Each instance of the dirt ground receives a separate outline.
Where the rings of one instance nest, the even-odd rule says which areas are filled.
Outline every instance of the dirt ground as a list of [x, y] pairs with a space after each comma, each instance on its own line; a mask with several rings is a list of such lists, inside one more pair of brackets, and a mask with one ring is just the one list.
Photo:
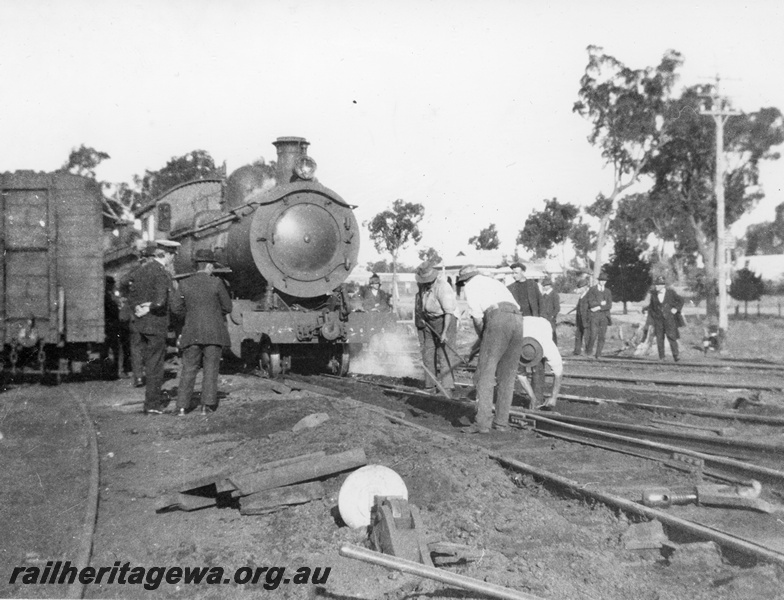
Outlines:
[[[237, 473], [254, 469], [263, 463], [322, 450], [329, 454], [362, 447], [370, 463], [392, 467], [406, 482], [410, 502], [419, 507], [428, 539], [468, 545], [480, 551], [480, 560], [447, 569], [544, 598], [615, 600], [784, 598], [784, 568], [738, 561], [713, 549], [689, 545], [674, 553], [626, 550], [621, 538], [633, 523], [627, 516], [597, 503], [589, 503], [502, 468], [465, 436], [450, 440], [393, 423], [351, 401], [305, 392], [277, 395], [252, 377], [223, 374], [220, 387], [225, 394], [218, 412], [208, 416], [144, 416], [140, 412], [143, 391], [129, 387], [129, 381], [70, 383], [60, 388], [20, 388], [0, 393], [0, 445], [2, 497], [0, 593], [3, 597], [62, 597], [63, 588], [7, 584], [14, 566], [42, 565], [47, 560], [72, 559], [82, 515], [88, 465], [84, 433], [71, 394], [78, 394], [88, 405], [98, 431], [101, 475], [99, 514], [91, 564], [98, 567], [128, 562], [133, 566], [222, 566], [229, 574], [241, 567], [286, 567], [289, 574], [301, 567], [321, 568], [319, 583], [265, 585], [214, 584], [161, 584], [153, 591], [138, 585], [89, 585], [86, 598], [221, 598], [267, 593], [283, 598], [466, 598], [480, 595], [339, 556], [338, 549], [345, 544], [366, 545], [367, 529], [350, 530], [337, 512], [337, 495], [347, 473], [325, 479], [326, 497], [266, 515], [242, 516], [234, 506], [185, 512], [155, 513], [160, 498], [186, 481], [223, 470]], [[419, 414], [419, 422], [452, 434], [466, 408], [428, 407], [363, 386], [360, 399], [393, 410]], [[781, 347], [765, 346], [775, 323], [748, 321], [734, 329], [749, 347], [734, 348], [728, 355], [782, 360]], [[316, 428], [292, 432], [293, 425], [308, 415], [323, 412], [330, 419]], [[534, 436], [526, 431], [512, 434], [493, 433], [484, 444], [507, 444], [513, 435]], [[560, 345], [564, 354], [571, 346], [570, 328], [564, 325]], [[696, 345], [699, 328], [684, 334], [684, 346]], [[610, 338], [608, 349], [621, 347], [620, 339]]]

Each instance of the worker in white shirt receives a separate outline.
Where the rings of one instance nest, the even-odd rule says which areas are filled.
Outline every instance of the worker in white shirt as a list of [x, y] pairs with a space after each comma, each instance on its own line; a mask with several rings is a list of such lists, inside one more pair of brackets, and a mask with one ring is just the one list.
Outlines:
[[[511, 293], [501, 282], [479, 273], [475, 266], [464, 266], [457, 276], [457, 288], [462, 288], [476, 332], [480, 339], [479, 360], [475, 378], [477, 395], [477, 412], [474, 423], [466, 432], [471, 433], [489, 433], [490, 429], [507, 430], [515, 379], [522, 350], [523, 338], [523, 319], [518, 305]], [[495, 419], [493, 419], [493, 394], [497, 382]]]
[[[555, 408], [563, 377], [563, 361], [559, 350], [552, 338], [552, 325], [545, 317], [524, 316], [522, 327], [525, 338], [533, 338], [542, 347], [542, 362], [550, 367], [554, 376], [554, 382], [551, 396], [540, 405], [536, 406], [536, 410], [551, 410]], [[517, 377], [531, 401], [531, 406], [535, 406], [537, 397], [526, 376], [522, 374]]]

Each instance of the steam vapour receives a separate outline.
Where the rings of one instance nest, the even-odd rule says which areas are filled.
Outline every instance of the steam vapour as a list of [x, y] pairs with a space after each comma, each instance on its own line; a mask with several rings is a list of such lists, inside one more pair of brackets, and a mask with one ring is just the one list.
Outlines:
[[418, 342], [403, 329], [402, 331], [382, 333], [374, 336], [364, 350], [350, 361], [350, 372], [357, 374], [369, 374], [393, 377], [421, 377], [421, 370], [418, 366]]

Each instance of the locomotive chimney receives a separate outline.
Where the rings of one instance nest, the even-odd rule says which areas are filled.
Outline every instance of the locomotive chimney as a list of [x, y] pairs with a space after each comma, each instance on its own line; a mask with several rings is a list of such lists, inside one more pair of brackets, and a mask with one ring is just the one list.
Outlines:
[[294, 168], [297, 160], [300, 156], [307, 155], [307, 148], [310, 144], [305, 138], [297, 137], [279, 137], [273, 144], [277, 150], [277, 158], [276, 177], [279, 184], [283, 184], [288, 183], [296, 179]]

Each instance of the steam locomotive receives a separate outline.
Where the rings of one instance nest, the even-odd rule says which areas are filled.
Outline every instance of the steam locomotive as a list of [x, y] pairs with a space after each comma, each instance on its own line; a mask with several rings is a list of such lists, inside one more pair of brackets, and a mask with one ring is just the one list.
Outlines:
[[392, 313], [352, 311], [344, 283], [357, 261], [360, 240], [358, 224], [351, 205], [315, 179], [316, 163], [307, 153], [309, 143], [302, 137], [280, 137], [273, 143], [278, 152], [274, 174], [268, 165], [250, 165], [239, 168], [226, 179], [199, 180], [176, 186], [138, 214], [149, 237], [166, 238], [182, 243], [174, 266], [178, 277], [195, 271], [194, 255], [198, 249], [210, 249], [227, 269], [224, 276], [234, 300], [234, 310], [227, 319], [232, 345], [231, 352], [249, 363], [257, 363], [270, 377], [288, 371], [297, 360], [310, 369], [346, 375], [351, 357], [376, 334], [391, 330], [397, 325]]

